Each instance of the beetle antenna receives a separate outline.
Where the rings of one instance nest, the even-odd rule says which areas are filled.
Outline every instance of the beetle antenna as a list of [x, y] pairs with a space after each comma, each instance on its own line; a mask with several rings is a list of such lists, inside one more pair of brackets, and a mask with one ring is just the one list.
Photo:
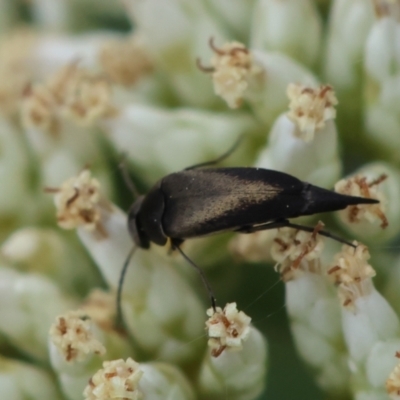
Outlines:
[[237, 149], [244, 138], [244, 134], [241, 134], [236, 140], [235, 142], [227, 151], [217, 158], [213, 160], [193, 165], [184, 169], [185, 170], [189, 170], [198, 168], [217, 164], [227, 158]]
[[208, 292], [209, 297], [211, 301], [212, 309], [213, 307], [214, 312], [216, 312], [216, 300], [210, 285], [208, 281], [205, 276], [204, 271], [189, 258], [182, 250], [179, 246], [180, 245], [173, 244], [173, 247], [179, 251], [180, 253], [189, 264], [194, 267], [199, 274], [202, 280], [204, 285], [206, 288]]
[[140, 194], [134, 183], [131, 178], [128, 172], [126, 164], [126, 160], [127, 156], [126, 153], [122, 153], [122, 158], [119, 164], [119, 167], [122, 174], [123, 179], [125, 183], [125, 184], [133, 195], [134, 199], [137, 199], [140, 195]]
[[122, 294], [123, 284], [129, 264], [133, 255], [134, 255], [135, 251], [137, 248], [137, 246], [133, 246], [131, 250], [130, 250], [126, 259], [123, 265], [120, 275], [118, 283], [117, 294], [117, 313], [116, 324], [118, 327], [124, 325], [124, 321], [121, 304]]

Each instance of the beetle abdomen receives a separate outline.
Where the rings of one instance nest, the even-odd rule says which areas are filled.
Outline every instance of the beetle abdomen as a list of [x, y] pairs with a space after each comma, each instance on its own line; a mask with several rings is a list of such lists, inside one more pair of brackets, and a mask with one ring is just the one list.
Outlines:
[[310, 215], [325, 212], [341, 210], [351, 205], [364, 204], [371, 204], [379, 202], [375, 199], [352, 196], [345, 195], [309, 184], [305, 184], [304, 194], [305, 202], [305, 208], [301, 215]]

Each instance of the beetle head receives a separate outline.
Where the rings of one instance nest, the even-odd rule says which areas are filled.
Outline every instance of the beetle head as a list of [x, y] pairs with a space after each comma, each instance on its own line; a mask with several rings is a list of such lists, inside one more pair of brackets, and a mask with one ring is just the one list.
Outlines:
[[139, 247], [146, 249], [150, 248], [150, 243], [149, 239], [146, 234], [140, 227], [140, 222], [138, 216], [140, 212], [143, 200], [145, 196], [142, 195], [138, 197], [131, 207], [128, 214], [128, 230], [135, 244]]

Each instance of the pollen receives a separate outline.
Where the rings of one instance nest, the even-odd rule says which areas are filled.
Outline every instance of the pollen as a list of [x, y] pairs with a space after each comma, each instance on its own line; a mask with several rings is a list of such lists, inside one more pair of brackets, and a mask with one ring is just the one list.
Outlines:
[[287, 88], [287, 94], [290, 101], [289, 108], [290, 110], [287, 114], [288, 118], [294, 122], [298, 128], [296, 135], [306, 142], [312, 141], [317, 131], [325, 127], [326, 122], [336, 118], [336, 111], [334, 107], [338, 102], [332, 87], [328, 85], [322, 85], [317, 89], [298, 84], [289, 84]]
[[114, 40], [106, 42], [103, 46], [99, 54], [99, 58], [101, 66], [106, 75], [114, 82], [123, 86], [129, 87], [136, 83], [140, 78], [150, 73], [153, 69], [153, 63], [145, 47], [143, 39], [136, 35], [127, 39]]
[[214, 45], [213, 40], [210, 40], [210, 46], [214, 52], [214, 56], [211, 60], [211, 67], [203, 67], [199, 62], [199, 68], [205, 72], [211, 73], [213, 81], [215, 94], [223, 98], [227, 103], [230, 108], [238, 108], [242, 104], [243, 96], [249, 85], [249, 80], [255, 75], [260, 73], [261, 69], [254, 61], [252, 53], [241, 43], [237, 42], [233, 42], [225, 43], [222, 47], [218, 48]]
[[112, 106], [111, 102], [112, 90], [110, 82], [103, 76], [79, 67], [76, 62], [68, 65], [62, 68], [46, 82], [34, 85], [25, 91], [25, 97], [22, 106], [22, 119], [26, 127], [37, 127], [53, 134], [57, 134], [62, 121], [66, 120], [70, 120], [81, 126], [89, 126], [95, 123], [99, 118], [106, 118], [114, 116], [117, 112], [116, 108]]
[[271, 256], [277, 263], [277, 269], [280, 273], [284, 281], [288, 281], [294, 278], [295, 274], [306, 271], [311, 272], [320, 272], [320, 258], [324, 245], [323, 238], [318, 233], [324, 226], [322, 222], [319, 222], [312, 233], [308, 232], [300, 231], [290, 228], [283, 228], [279, 229], [271, 247]]
[[376, 179], [368, 182], [366, 177], [359, 174], [349, 178], [341, 180], [335, 186], [335, 191], [342, 194], [375, 199], [379, 200], [379, 203], [375, 204], [367, 204], [353, 205], [340, 212], [341, 217], [348, 223], [358, 223], [364, 220], [373, 223], [376, 221], [380, 221], [381, 228], [385, 228], [389, 225], [385, 212], [386, 199], [383, 193], [379, 189], [379, 185], [387, 179], [387, 175], [381, 175]]
[[241, 350], [243, 342], [247, 339], [250, 332], [250, 326], [251, 318], [241, 311], [237, 310], [236, 303], [228, 303], [223, 310], [218, 306], [215, 312], [213, 308], [207, 309], [207, 314], [210, 318], [206, 322], [206, 329], [208, 332], [208, 346], [212, 349], [211, 353], [213, 357], [218, 357], [225, 350]]
[[81, 310], [70, 311], [56, 318], [56, 322], [51, 326], [49, 334], [51, 340], [67, 362], [80, 362], [85, 360], [93, 354], [100, 355], [104, 355], [106, 351], [105, 347], [95, 338], [92, 329], [92, 322], [85, 312]]
[[90, 231], [97, 230], [102, 231], [101, 226], [102, 208], [106, 207], [110, 207], [100, 194], [100, 185], [98, 181], [92, 177], [90, 171], [85, 169], [77, 177], [73, 177], [64, 182], [60, 188], [52, 189], [47, 189], [48, 192], [55, 192], [54, 202], [57, 209], [57, 219], [59, 226], [65, 229], [73, 229], [82, 226]]
[[112, 361], [107, 361], [103, 363], [103, 368], [96, 372], [96, 373], [90, 380], [83, 393], [85, 400], [108, 400], [112, 399], [131, 400], [138, 400], [143, 398], [142, 394], [138, 387], [138, 385], [143, 373], [139, 368], [139, 364], [129, 357], [126, 361], [121, 359]]
[[368, 262], [370, 255], [366, 246], [354, 242], [356, 248], [344, 245], [341, 252], [335, 255], [333, 265], [328, 270], [328, 275], [331, 279], [339, 288], [339, 295], [343, 307], [349, 308], [353, 308], [355, 300], [360, 297], [368, 295], [371, 291], [373, 287], [371, 278], [375, 276], [376, 272]]

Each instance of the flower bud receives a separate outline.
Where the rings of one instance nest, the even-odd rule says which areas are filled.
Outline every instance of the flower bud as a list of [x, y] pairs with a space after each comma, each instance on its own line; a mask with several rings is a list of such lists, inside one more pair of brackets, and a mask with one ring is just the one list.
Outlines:
[[201, 367], [198, 382], [199, 390], [206, 399], [219, 399], [223, 396], [229, 395], [230, 399], [256, 398], [263, 391], [264, 383], [265, 367], [267, 355], [267, 348], [265, 340], [257, 329], [249, 325], [250, 319], [246, 314], [237, 311], [235, 303], [229, 303], [223, 310], [219, 308], [215, 311], [210, 309], [206, 312], [210, 317], [206, 324], [210, 338], [209, 343], [211, 350], [206, 356]]
[[338, 178], [341, 170], [339, 155], [337, 130], [335, 124], [332, 120], [336, 114], [334, 106], [338, 102], [330, 86], [321, 86], [317, 89], [291, 84], [288, 87], [288, 95], [291, 100], [289, 113], [279, 116], [271, 129], [268, 146], [260, 154], [256, 163], [257, 167], [282, 171], [291, 174], [304, 181], [323, 187], [330, 188]]
[[258, 0], [253, 11], [253, 19], [251, 37], [251, 47], [258, 50], [275, 51], [281, 52], [310, 67], [315, 66], [317, 59], [321, 43], [321, 19], [313, 2], [309, 0], [291, 0], [287, 1], [271, 0]]
[[31, 400], [52, 400], [62, 398], [58, 388], [56, 385], [51, 374], [40, 367], [27, 363], [3, 357], [0, 357], [0, 371], [1, 393], [6, 399]]

